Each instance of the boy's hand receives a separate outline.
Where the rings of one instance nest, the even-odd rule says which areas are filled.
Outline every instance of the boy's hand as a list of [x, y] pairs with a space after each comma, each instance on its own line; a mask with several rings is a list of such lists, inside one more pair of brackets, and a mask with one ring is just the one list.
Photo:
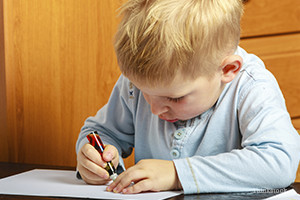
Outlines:
[[[174, 164], [172, 161], [161, 160], [149, 159], [146, 160], [142, 160], [132, 167], [120, 174], [116, 180], [107, 187], [107, 191], [112, 191], [116, 193], [124, 192], [124, 194], [128, 194], [139, 193], [145, 191], [153, 191], [172, 190], [183, 189], [178, 178]], [[129, 186], [133, 182], [136, 184]]]
[[99, 153], [93, 146], [89, 144], [85, 144], [80, 150], [77, 156], [77, 168], [80, 173], [81, 176], [84, 181], [89, 184], [106, 184], [109, 180], [109, 176], [108, 172], [104, 169], [107, 165], [107, 161], [112, 161], [116, 169], [119, 161], [119, 155], [117, 150], [114, 146], [110, 145], [107, 145], [104, 150], [103, 155], [103, 160]]

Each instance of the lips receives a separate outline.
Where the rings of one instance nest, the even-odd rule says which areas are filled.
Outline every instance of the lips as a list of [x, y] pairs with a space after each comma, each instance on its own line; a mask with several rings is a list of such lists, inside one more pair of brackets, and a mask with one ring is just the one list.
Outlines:
[[169, 119], [161, 118], [161, 117], [159, 118], [168, 122], [173, 123], [177, 122], [179, 119]]
[[165, 121], [167, 121], [171, 123], [174, 123], [178, 121], [180, 119], [167, 120], [165, 118]]

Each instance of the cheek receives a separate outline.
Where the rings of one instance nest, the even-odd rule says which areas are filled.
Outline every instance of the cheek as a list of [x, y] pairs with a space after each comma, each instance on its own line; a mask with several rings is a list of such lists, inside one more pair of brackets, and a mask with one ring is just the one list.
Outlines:
[[149, 96], [147, 94], [143, 93], [144, 98], [149, 104]]
[[190, 119], [199, 115], [206, 111], [206, 107], [201, 105], [204, 105], [197, 101], [195, 102], [182, 104], [174, 105], [172, 108], [173, 112], [177, 115], [175, 116], [182, 117], [180, 118], [187, 120], [185, 119]]
[[170, 107], [172, 111], [178, 115], [185, 115], [190, 113], [194, 111], [194, 109], [195, 109], [193, 104], [189, 103], [187, 103], [181, 102], [183, 103], [174, 104], [171, 106]]

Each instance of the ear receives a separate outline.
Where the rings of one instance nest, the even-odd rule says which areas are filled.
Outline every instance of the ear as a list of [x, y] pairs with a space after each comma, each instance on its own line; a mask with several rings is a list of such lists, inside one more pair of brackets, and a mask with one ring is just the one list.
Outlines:
[[242, 67], [243, 61], [243, 59], [238, 55], [231, 55], [227, 57], [223, 60], [221, 67], [222, 75], [221, 74], [222, 78], [221, 77], [222, 82], [227, 83], [231, 82], [236, 76], [239, 72]]

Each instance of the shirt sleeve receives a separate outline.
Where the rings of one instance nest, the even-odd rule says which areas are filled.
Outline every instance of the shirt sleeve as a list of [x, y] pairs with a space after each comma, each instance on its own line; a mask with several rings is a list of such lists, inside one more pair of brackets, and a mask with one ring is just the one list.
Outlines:
[[291, 123], [290, 117], [285, 106], [284, 100], [278, 86], [275, 83], [262, 80], [255, 80], [241, 88], [237, 109], [232, 111], [236, 113], [239, 131], [242, 137], [241, 148], [232, 150], [228, 152], [206, 157], [196, 156], [174, 160], [177, 172], [185, 193], [234, 192], [248, 191], [279, 188], [286, 187], [294, 181], [299, 161], [300, 143], [298, 134]]
[[88, 143], [86, 136], [92, 131], [97, 131], [102, 139], [104, 144], [111, 144], [117, 148], [120, 156], [120, 161], [124, 169], [124, 164], [121, 157], [126, 157], [131, 154], [134, 140], [134, 135], [133, 114], [130, 105], [132, 105], [131, 100], [133, 101], [135, 100], [130, 98], [130, 95], [133, 95], [133, 91], [130, 90], [130, 83], [128, 79], [121, 75], [119, 79], [115, 85], [109, 100], [107, 104], [100, 109], [95, 116], [87, 118], [82, 128], [77, 141], [76, 146], [76, 152], [78, 152], [84, 144]]

